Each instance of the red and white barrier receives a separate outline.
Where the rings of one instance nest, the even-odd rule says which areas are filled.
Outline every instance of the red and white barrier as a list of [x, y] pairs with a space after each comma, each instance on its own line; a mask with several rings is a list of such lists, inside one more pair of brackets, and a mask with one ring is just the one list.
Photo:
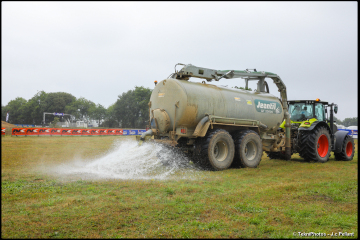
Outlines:
[[[41, 136], [39, 135], [60, 136], [98, 136], [119, 135], [123, 135], [123, 129], [77, 129], [57, 128], [13, 128], [12, 131], [12, 135], [15, 136], [29, 136], [34, 135]], [[126, 130], [127, 135], [141, 135], [143, 131], [143, 129], [139, 130]], [[2, 135], [6, 134], [5, 133], [5, 128], [2, 128]], [[134, 134], [129, 134], [129, 133], [133, 133]]]

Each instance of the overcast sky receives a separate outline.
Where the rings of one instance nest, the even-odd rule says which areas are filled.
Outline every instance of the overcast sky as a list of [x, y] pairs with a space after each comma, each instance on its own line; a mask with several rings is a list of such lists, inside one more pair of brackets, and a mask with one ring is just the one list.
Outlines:
[[[357, 117], [358, 83], [358, 2], [173, 2], [2, 2], [1, 4], [1, 68], [1, 102], [3, 106], [17, 97], [22, 97], [28, 100], [41, 90], [48, 92], [67, 92], [78, 98], [83, 97], [107, 108], [117, 101], [119, 95], [138, 86], [153, 88], [154, 80], [161, 81], [173, 73], [175, 64], [181, 63], [219, 70], [255, 68], [259, 71], [268, 71], [278, 74], [287, 85], [288, 100], [317, 99], [337, 103], [339, 107], [337, 118]], [[243, 79], [229, 80], [224, 79], [214, 84], [232, 86], [244, 86]], [[274, 83], [269, 79], [270, 93], [280, 96]], [[192, 78], [191, 81], [202, 81]]]

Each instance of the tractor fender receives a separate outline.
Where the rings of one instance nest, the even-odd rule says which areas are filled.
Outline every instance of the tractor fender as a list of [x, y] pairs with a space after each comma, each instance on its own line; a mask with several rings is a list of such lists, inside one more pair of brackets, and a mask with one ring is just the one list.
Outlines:
[[309, 128], [302, 127], [297, 130], [302, 131], [310, 131], [314, 129], [315, 127], [320, 126], [324, 126], [329, 132], [331, 135], [332, 131], [331, 132], [330, 127], [325, 122], [321, 121], [317, 121], [313, 122]]
[[342, 145], [345, 138], [348, 134], [348, 132], [346, 131], [337, 131], [335, 134], [335, 139], [336, 139], [334, 152], [341, 152], [342, 150]]

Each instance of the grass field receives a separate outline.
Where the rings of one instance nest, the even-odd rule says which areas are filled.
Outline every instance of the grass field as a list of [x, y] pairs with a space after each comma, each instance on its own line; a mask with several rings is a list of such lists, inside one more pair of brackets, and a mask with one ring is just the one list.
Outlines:
[[1, 203], [2, 219], [1, 238], [299, 238], [299, 233], [354, 233], [353, 237], [345, 238], [358, 238], [358, 150], [356, 140], [356, 152], [354, 160], [347, 162], [335, 161], [333, 155], [328, 163], [307, 163], [296, 155], [292, 156], [292, 161], [270, 160], [264, 155], [258, 169], [233, 169], [217, 172], [196, 170], [195, 179], [177, 179], [175, 175], [188, 171], [184, 169], [174, 173], [175, 177], [161, 180], [107, 179], [94, 180], [68, 179], [47, 173], [44, 169], [72, 161], [78, 157], [90, 162], [114, 151], [114, 142], [126, 140], [133, 137], [7, 137], [1, 137], [1, 176], [2, 180]]

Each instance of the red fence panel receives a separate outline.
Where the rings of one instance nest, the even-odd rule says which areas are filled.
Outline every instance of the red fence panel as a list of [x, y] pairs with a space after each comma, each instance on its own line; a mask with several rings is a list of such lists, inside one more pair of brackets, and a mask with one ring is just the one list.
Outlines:
[[[99, 135], [103, 136], [112, 135], [121, 135], [125, 134], [123, 129], [73, 129], [51, 128], [13, 128], [12, 131], [12, 135], [25, 135], [23, 136], [30, 135], [54, 135], [75, 136], [80, 136], [85, 135], [83, 136]], [[5, 135], [5, 128], [2, 128], [2, 135]], [[131, 131], [135, 132], [135, 129]], [[126, 134], [129, 135], [129, 133]]]
[[61, 135], [61, 131], [62, 129], [55, 128], [51, 128], [50, 131], [50, 135]]
[[123, 129], [108, 129], [108, 135], [123, 135]]
[[39, 135], [50, 135], [50, 128], [40, 128], [39, 131]]
[[108, 135], [108, 129], [99, 129], [99, 135]]
[[42, 128], [27, 128], [26, 131], [26, 135], [40, 135], [40, 129]]
[[26, 135], [26, 128], [13, 128], [12, 131], [12, 135]]
[[74, 129], [62, 129], [61, 131], [61, 135], [72, 135], [72, 130]]
[[71, 132], [72, 135], [82, 135], [82, 129], [72, 129]]
[[82, 130], [81, 134], [84, 135], [91, 135], [91, 129], [82, 129]]
[[1, 135], [5, 135], [5, 132], [6, 128], [1, 128]]

